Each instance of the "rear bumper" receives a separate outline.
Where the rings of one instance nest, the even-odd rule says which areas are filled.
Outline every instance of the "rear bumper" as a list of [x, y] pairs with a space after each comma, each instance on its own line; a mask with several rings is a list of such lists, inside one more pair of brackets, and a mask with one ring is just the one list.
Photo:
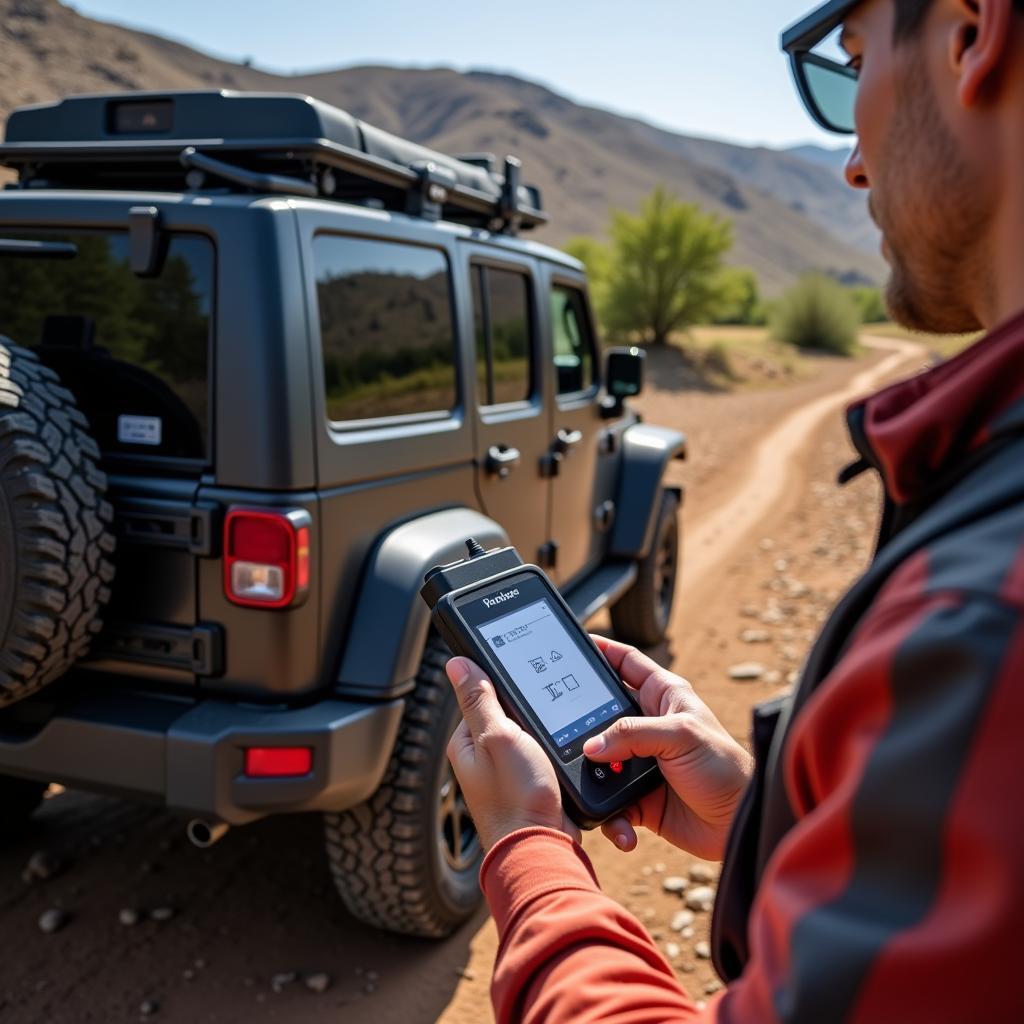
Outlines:
[[[9, 774], [142, 800], [156, 801], [174, 809], [239, 825], [279, 811], [340, 810], [361, 803], [378, 788], [391, 755], [403, 709], [402, 699], [375, 703], [329, 699], [300, 709], [274, 709], [208, 699], [198, 703], [135, 693], [91, 693], [71, 700], [29, 737], [0, 734], [0, 774]], [[303, 746], [313, 748], [313, 769], [307, 776], [279, 779], [248, 778], [243, 774], [244, 748], [255, 746]]]

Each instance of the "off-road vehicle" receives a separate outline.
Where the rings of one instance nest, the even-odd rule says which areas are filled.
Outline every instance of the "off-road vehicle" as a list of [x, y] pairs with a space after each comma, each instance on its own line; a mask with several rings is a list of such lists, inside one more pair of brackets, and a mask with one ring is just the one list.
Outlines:
[[189, 815], [193, 841], [214, 842], [226, 827], [282, 812], [323, 811], [331, 871], [347, 908], [366, 923], [422, 935], [446, 935], [477, 906], [480, 847], [444, 751], [458, 713], [443, 672], [445, 654], [418, 593], [425, 571], [461, 556], [469, 536], [486, 546], [509, 545], [547, 569], [581, 620], [610, 605], [614, 630], [626, 640], [649, 646], [665, 633], [676, 574], [680, 491], [663, 486], [666, 463], [686, 450], [682, 434], [642, 423], [623, 399], [638, 390], [639, 353], [612, 350], [603, 366], [580, 263], [518, 235], [545, 220], [538, 192], [520, 183], [518, 161], [480, 155], [452, 158], [397, 138], [304, 95], [178, 92], [79, 97], [18, 110], [8, 120], [0, 161], [17, 173], [0, 196], [0, 814], [7, 829], [29, 816], [48, 782], [156, 802]]

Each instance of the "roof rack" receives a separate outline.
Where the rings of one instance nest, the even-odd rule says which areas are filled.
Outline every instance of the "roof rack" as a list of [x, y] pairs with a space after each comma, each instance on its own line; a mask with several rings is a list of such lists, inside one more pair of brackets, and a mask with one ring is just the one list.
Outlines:
[[136, 93], [71, 97], [58, 102], [18, 108], [7, 119], [5, 142], [0, 145], [0, 164], [18, 170], [17, 188], [86, 188], [197, 191], [210, 188], [324, 198], [375, 205], [431, 220], [441, 219], [512, 234], [547, 222], [538, 189], [520, 183], [520, 161], [506, 156], [500, 174], [492, 154], [471, 154], [464, 159], [448, 156], [380, 130], [335, 107], [301, 94], [239, 92], [223, 90]]

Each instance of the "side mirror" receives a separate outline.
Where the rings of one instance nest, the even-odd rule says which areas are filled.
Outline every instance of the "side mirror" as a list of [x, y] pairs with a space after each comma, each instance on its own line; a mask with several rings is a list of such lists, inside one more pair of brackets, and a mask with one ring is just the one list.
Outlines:
[[639, 395], [643, 388], [643, 376], [646, 353], [635, 346], [608, 349], [606, 357], [606, 367], [605, 378], [607, 395], [602, 404], [602, 413], [605, 418], [612, 418], [622, 415], [625, 399]]

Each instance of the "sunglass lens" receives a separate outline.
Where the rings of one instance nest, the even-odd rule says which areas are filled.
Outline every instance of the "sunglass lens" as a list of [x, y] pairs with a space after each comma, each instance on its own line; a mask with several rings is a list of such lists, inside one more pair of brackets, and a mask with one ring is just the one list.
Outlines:
[[855, 131], [854, 111], [858, 85], [856, 77], [850, 75], [839, 67], [832, 68], [805, 61], [802, 67], [808, 89], [821, 114], [833, 130], [851, 133]]

